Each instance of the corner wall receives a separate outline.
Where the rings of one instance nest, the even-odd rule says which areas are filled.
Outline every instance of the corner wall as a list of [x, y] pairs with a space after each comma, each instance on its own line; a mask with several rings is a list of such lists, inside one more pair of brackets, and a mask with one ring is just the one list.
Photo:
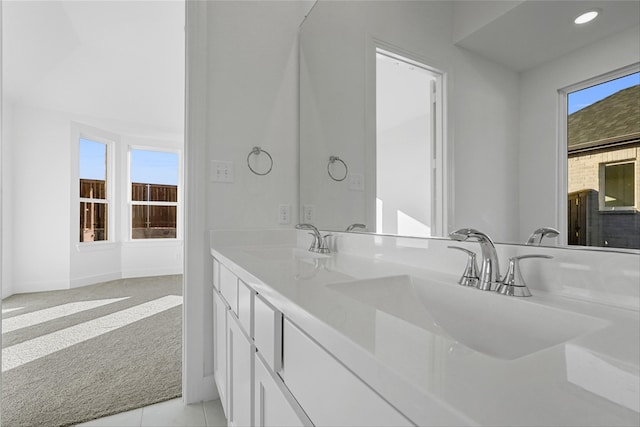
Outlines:
[[[187, 403], [216, 398], [213, 378], [212, 307], [212, 262], [209, 253], [208, 229], [230, 229], [289, 228], [297, 223], [298, 187], [298, 60], [297, 29], [313, 2], [216, 1], [212, 2], [187, 2], [187, 80], [186, 167], [187, 190], [186, 213], [185, 306], [184, 345], [183, 396]], [[271, 154], [274, 162], [272, 172], [264, 176], [253, 175], [247, 167], [247, 156], [254, 146], [260, 146]], [[232, 183], [212, 182], [209, 177], [211, 160], [233, 161], [234, 179]], [[291, 205], [290, 224], [278, 224], [278, 208], [281, 203]]]
[[[69, 288], [122, 278], [147, 275], [178, 274], [182, 273], [182, 241], [170, 242], [128, 242], [127, 163], [128, 145], [139, 144], [141, 137], [132, 135], [145, 135], [148, 144], [181, 149], [181, 136], [136, 125], [48, 110], [37, 107], [7, 102], [11, 126], [5, 129], [3, 145], [3, 162], [10, 167], [3, 170], [3, 184], [10, 186], [11, 191], [4, 194], [5, 214], [3, 229], [3, 276], [7, 275], [3, 291], [3, 298], [15, 293], [35, 292]], [[101, 246], [78, 248], [76, 225], [79, 212], [72, 205], [77, 189], [77, 152], [74, 156], [72, 138], [74, 121], [101, 131], [107, 129], [118, 136], [114, 150], [116, 192], [112, 210], [115, 215], [114, 242]]]

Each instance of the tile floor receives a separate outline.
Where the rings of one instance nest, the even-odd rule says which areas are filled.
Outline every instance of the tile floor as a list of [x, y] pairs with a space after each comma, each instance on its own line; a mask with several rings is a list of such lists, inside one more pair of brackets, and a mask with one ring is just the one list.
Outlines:
[[227, 427], [227, 422], [219, 399], [190, 405], [185, 405], [180, 397], [164, 402], [106, 417], [77, 425], [76, 427], [146, 427]]

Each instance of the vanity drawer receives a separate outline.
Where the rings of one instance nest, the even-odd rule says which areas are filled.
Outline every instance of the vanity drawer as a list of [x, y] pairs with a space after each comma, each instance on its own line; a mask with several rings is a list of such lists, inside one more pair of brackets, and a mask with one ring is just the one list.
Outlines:
[[269, 367], [272, 371], [277, 373], [281, 369], [282, 353], [282, 313], [266, 302], [259, 294], [254, 297], [254, 340], [258, 351]]
[[284, 344], [282, 376], [286, 385], [314, 424], [325, 426], [412, 426], [412, 423], [347, 368], [288, 320], [285, 318], [283, 337]]
[[230, 307], [233, 313], [237, 315], [238, 311], [238, 280], [236, 276], [227, 268], [224, 265], [220, 264], [220, 270], [219, 274], [220, 280], [220, 291], [222, 295]]
[[238, 313], [237, 313], [240, 324], [243, 328], [249, 337], [253, 337], [253, 330], [251, 329], [252, 323], [253, 304], [255, 292], [246, 284], [242, 280], [238, 280]]

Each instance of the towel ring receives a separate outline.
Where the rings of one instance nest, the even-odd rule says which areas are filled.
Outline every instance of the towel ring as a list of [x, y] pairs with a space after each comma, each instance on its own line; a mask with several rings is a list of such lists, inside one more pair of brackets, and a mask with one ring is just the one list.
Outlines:
[[[247, 158], [247, 164], [249, 168], [253, 173], [257, 175], [262, 176], [266, 175], [270, 173], [273, 167], [273, 159], [271, 155], [260, 147], [256, 145], [248, 155]], [[257, 171], [253, 169], [250, 163], [250, 159], [252, 155], [254, 155], [259, 156], [261, 152], [267, 155], [269, 159], [270, 163], [269, 167], [267, 171], [263, 173]]]
[[[330, 177], [335, 181], [341, 181], [345, 180], [348, 174], [348, 167], [344, 161], [337, 156], [331, 156], [329, 157], [329, 161], [327, 165], [327, 171]], [[342, 163], [345, 169], [344, 176], [341, 178], [337, 178], [332, 174], [331, 170], [331, 166], [334, 162], [338, 161]]]

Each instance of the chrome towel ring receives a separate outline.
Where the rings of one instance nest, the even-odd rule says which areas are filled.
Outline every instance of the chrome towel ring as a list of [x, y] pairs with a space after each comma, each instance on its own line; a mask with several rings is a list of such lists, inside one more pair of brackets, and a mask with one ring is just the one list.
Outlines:
[[[344, 161], [337, 156], [330, 155], [332, 156], [329, 157], [329, 161], [327, 165], [327, 171], [329, 176], [335, 181], [341, 181], [345, 180], [348, 174], [348, 167]], [[345, 171], [344, 170], [344, 174], [345, 175], [340, 178], [338, 178], [332, 174], [331, 167], [331, 165], [335, 163], [337, 161], [343, 164]]]
[[[270, 173], [273, 167], [273, 159], [271, 155], [260, 147], [255, 145], [252, 150], [247, 157], [247, 164], [249, 168], [254, 174], [262, 176], [266, 175]], [[270, 163], [267, 172], [259, 172], [252, 168], [250, 161], [251, 156], [254, 155], [258, 156], [262, 153], [267, 155]]]

